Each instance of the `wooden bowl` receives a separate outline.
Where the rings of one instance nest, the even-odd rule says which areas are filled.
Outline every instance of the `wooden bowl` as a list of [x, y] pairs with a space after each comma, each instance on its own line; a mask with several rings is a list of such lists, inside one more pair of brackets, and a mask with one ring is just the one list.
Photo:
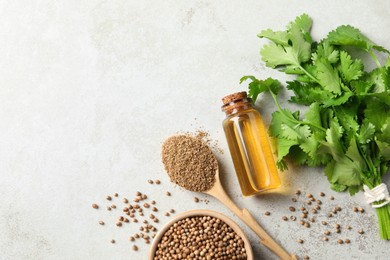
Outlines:
[[220, 213], [214, 211], [208, 210], [191, 210], [178, 214], [165, 224], [157, 233], [150, 248], [148, 256], [148, 260], [153, 260], [158, 245], [163, 236], [172, 225], [180, 220], [184, 219], [188, 217], [201, 216], [209, 216], [217, 218], [223, 221], [233, 229], [235, 233], [243, 239], [246, 252], [247, 256], [247, 260], [254, 260], [253, 253], [250, 242], [245, 234], [239, 226], [232, 220], [226, 216]]

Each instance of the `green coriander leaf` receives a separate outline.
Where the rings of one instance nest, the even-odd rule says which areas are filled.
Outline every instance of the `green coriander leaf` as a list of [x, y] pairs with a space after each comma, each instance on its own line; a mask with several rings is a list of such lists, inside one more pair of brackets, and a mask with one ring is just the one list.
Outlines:
[[361, 33], [360, 30], [349, 25], [342, 25], [335, 30], [330, 32], [327, 37], [330, 43], [334, 45], [349, 46], [353, 46], [368, 51], [371, 49], [375, 49], [379, 51], [389, 53], [389, 51], [382, 47], [377, 45]]
[[375, 133], [375, 126], [371, 123], [369, 121], [365, 120], [361, 126], [359, 132], [357, 136], [358, 141], [362, 144], [366, 144], [370, 142], [373, 138]]
[[337, 70], [333, 68], [331, 64], [326, 60], [325, 59], [321, 59], [316, 62], [317, 68], [317, 77], [321, 85], [322, 86], [327, 90], [336, 94], [341, 94], [340, 79]]
[[290, 148], [290, 152], [288, 156], [290, 160], [294, 162], [294, 164], [301, 165], [306, 164], [308, 159], [308, 155], [298, 146], [293, 146]]
[[347, 186], [336, 183], [331, 183], [331, 189], [337, 192], [341, 192], [345, 191], [348, 187]]
[[262, 93], [267, 91], [271, 91], [276, 95], [279, 91], [281, 86], [279, 81], [271, 78], [267, 78], [266, 80], [259, 80], [257, 79], [253, 76], [245, 76], [240, 79], [240, 84], [248, 79], [253, 81], [249, 83], [249, 91], [248, 96], [252, 98], [254, 103], [257, 99], [258, 95]]
[[374, 98], [372, 98], [366, 100], [366, 107], [364, 111], [364, 115], [367, 120], [374, 125], [376, 129], [381, 129], [382, 127], [386, 122], [390, 115], [390, 106], [387, 105]]
[[347, 92], [345, 92], [340, 96], [336, 98], [331, 99], [327, 99], [327, 100], [323, 102], [323, 107], [327, 108], [328, 107], [332, 107], [339, 106], [345, 103], [353, 96], [353, 92], [349, 91]]
[[291, 81], [287, 82], [287, 89], [291, 90], [293, 91], [295, 95], [290, 98], [290, 101], [294, 103], [300, 104], [309, 105], [315, 102], [323, 103], [324, 102], [332, 98], [333, 98], [333, 94], [329, 92], [318, 86], [318, 84], [312, 83], [308, 83], [304, 84], [296, 80], [295, 81]]
[[340, 54], [340, 69], [341, 75], [345, 83], [347, 83], [353, 80], [357, 80], [358, 79], [362, 76], [364, 67], [363, 68], [363, 64], [361, 60], [357, 59], [353, 61], [350, 55], [345, 51], [341, 51]]
[[310, 32], [312, 25], [312, 20], [307, 14], [303, 14], [300, 16], [296, 17], [296, 19], [287, 26], [287, 30], [290, 31], [291, 31], [293, 27], [297, 27], [304, 37], [305, 41], [311, 43], [312, 39], [311, 38]]
[[380, 93], [386, 91], [389, 87], [390, 86], [386, 86], [385, 83], [386, 78], [383, 77], [382, 71], [378, 68], [373, 70], [368, 74], [368, 78], [365, 79], [373, 85], [373, 87], [371, 90], [372, 93]]
[[269, 129], [270, 134], [273, 136], [278, 137], [282, 137], [283, 134], [282, 125], [286, 125], [293, 126], [297, 124], [297, 121], [294, 115], [291, 111], [287, 109], [283, 109], [282, 111], [276, 111], [272, 114], [272, 118], [271, 123]]
[[377, 140], [375, 141], [378, 147], [379, 151], [379, 155], [385, 159], [386, 160], [390, 160], [390, 144]]
[[292, 24], [290, 32], [290, 39], [292, 43], [293, 50], [299, 62], [299, 64], [307, 61], [310, 60], [311, 54], [311, 47], [310, 42], [306, 41], [303, 34], [302, 33], [299, 26], [297, 25]]
[[309, 137], [311, 133], [309, 126], [305, 125], [297, 125], [291, 126], [284, 124], [281, 125], [281, 131], [282, 129], [281, 135], [282, 137], [287, 139], [290, 140], [298, 141]]
[[280, 66], [293, 65], [298, 67], [300, 64], [300, 62], [297, 55], [294, 51], [292, 47], [288, 46], [289, 47], [278, 45], [274, 43], [270, 43], [269, 45], [265, 45], [260, 51], [261, 57], [262, 55], [262, 60], [265, 62], [268, 67], [274, 68]]
[[360, 191], [361, 187], [361, 185], [358, 185], [354, 186], [350, 186], [348, 187], [348, 191], [351, 196], [355, 195], [356, 193]]
[[344, 156], [343, 158], [335, 163], [332, 176], [331, 183], [337, 183], [343, 185], [350, 186], [357, 185], [361, 185], [361, 179], [362, 173], [358, 167], [358, 166], [354, 164], [351, 160]]
[[289, 46], [288, 40], [289, 42], [289, 40], [287, 32], [283, 31], [272, 31], [271, 29], [267, 29], [260, 32], [258, 35], [259, 38], [266, 38], [272, 41], [277, 44], [279, 44], [285, 46]]
[[336, 119], [333, 119], [330, 124], [330, 128], [326, 130], [326, 142], [323, 142], [324, 149], [332, 156], [335, 161], [339, 161], [343, 158], [345, 153], [343, 147], [341, 143], [341, 138], [344, 132], [342, 127], [341, 127]]
[[286, 155], [288, 155], [291, 147], [298, 144], [298, 142], [294, 140], [291, 140], [283, 138], [278, 138], [277, 143], [278, 152], [277, 153], [278, 157], [277, 161], [280, 162], [283, 160]]
[[327, 60], [332, 64], [338, 62], [339, 60], [339, 51], [334, 48], [329, 42], [330, 41], [324, 41], [318, 45], [316, 50], [317, 51], [312, 54], [312, 60], [315, 62], [320, 59], [323, 58]]
[[319, 103], [315, 102], [313, 103], [312, 103], [307, 111], [306, 111], [304, 120], [302, 121], [308, 122], [314, 125], [318, 126], [322, 126], [321, 122], [320, 111], [321, 111]]
[[311, 157], [314, 158], [316, 155], [317, 150], [320, 143], [318, 142], [314, 136], [310, 136], [305, 139], [301, 141], [300, 148]]

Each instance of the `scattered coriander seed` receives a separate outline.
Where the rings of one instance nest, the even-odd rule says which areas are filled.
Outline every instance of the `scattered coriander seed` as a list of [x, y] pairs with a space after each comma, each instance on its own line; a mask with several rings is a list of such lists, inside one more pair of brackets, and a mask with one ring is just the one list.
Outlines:
[[296, 195], [300, 195], [301, 193], [300, 189], [299, 191], [298, 189], [295, 193]]
[[139, 204], [135, 204], [132, 206], [136, 209], [140, 208]]
[[116, 224], [116, 226], [121, 227], [122, 226], [122, 222], [118, 221]]
[[339, 205], [338, 207], [337, 205], [336, 210], [340, 212], [342, 209]]
[[132, 248], [133, 251], [137, 251], [138, 249], [139, 248], [135, 245], [133, 245]]
[[305, 223], [306, 222], [302, 220], [298, 223], [301, 223], [299, 224], [303, 226]]
[[313, 203], [309, 200], [307, 201], [306, 202], [307, 205], [311, 205]]
[[345, 243], [348, 244], [350, 244], [351, 240], [350, 242], [350, 239], [345, 239]]
[[147, 199], [147, 195], [145, 194], [143, 194], [142, 197], [143, 200]]
[[319, 205], [323, 204], [322, 203], [322, 201], [320, 200], [316, 200], [316, 203]]
[[343, 244], [345, 242], [341, 239], [338, 239], [337, 242], [339, 244]]
[[303, 212], [303, 214], [308, 214], [308, 212], [309, 211], [305, 210], [301, 212]]
[[174, 209], [170, 209], [169, 213], [170, 212], [171, 213], [175, 213], [175, 210]]
[[129, 223], [129, 219], [128, 218], [124, 218], [124, 222]]
[[166, 193], [166, 196], [171, 196], [171, 194], [168, 190]]
[[325, 193], [324, 192], [320, 192], [319, 195], [319, 196], [324, 197], [325, 195]]
[[110, 196], [106, 196], [106, 200], [107, 200], [111, 201], [112, 199], [112, 197]]
[[169, 212], [165, 212], [165, 214], [164, 215], [168, 217], [169, 215], [170, 217], [170, 213]]
[[313, 197], [313, 195], [309, 193], [305, 195], [307, 196], [305, 197], [309, 198]]
[[122, 217], [121, 215], [118, 219], [119, 221], [123, 221], [124, 219], [123, 215]]
[[347, 224], [346, 229], [351, 230], [352, 228], [352, 227], [348, 225]]
[[152, 211], [157, 212], [159, 210], [155, 207], [152, 207]]
[[149, 184], [153, 184], [154, 183], [153, 180], [149, 179], [148, 182]]
[[97, 209], [100, 207], [96, 204], [92, 204], [92, 208]]
[[124, 212], [128, 212], [129, 210], [129, 208], [125, 207], [121, 210]]
[[116, 205], [114, 204], [112, 204], [111, 207], [112, 209], [116, 209]]
[[156, 203], [153, 199], [150, 203], [150, 204], [155, 205]]
[[327, 216], [328, 218], [329, 216], [329, 218], [333, 216], [332, 213], [328, 213]]
[[310, 226], [310, 223], [306, 222], [305, 222], [304, 226], [307, 228], [311, 227]]
[[330, 196], [330, 200], [334, 200], [335, 199], [334, 196]]
[[294, 216], [290, 216], [290, 218], [292, 221], [296, 221], [296, 217]]
[[282, 219], [282, 220], [287, 221], [288, 220], [287, 216], [283, 216]]
[[324, 232], [325, 235], [330, 235], [330, 231], [326, 230]]
[[135, 216], [135, 214], [134, 213], [130, 213], [129, 217], [130, 216], [132, 218], [136, 217]]
[[148, 222], [146, 219], [144, 220], [143, 221], [144, 224], [148, 224]]
[[315, 222], [315, 218], [313, 217], [312, 217], [308, 220], [313, 223]]
[[128, 199], [127, 198], [123, 198], [122, 202], [124, 203], [128, 203]]
[[327, 225], [327, 222], [325, 221], [320, 222], [323, 224], [321, 225]]
[[154, 222], [157, 223], [159, 222], [158, 218], [153, 219]]
[[306, 208], [302, 206], [300, 209], [302, 211], [306, 210]]
[[144, 242], [147, 244], [151, 243], [150, 242], [150, 240], [148, 239], [144, 239]]
[[145, 204], [143, 205], [145, 208], [149, 208], [151, 206], [147, 203], [143, 203]]
[[267, 210], [264, 214], [267, 216], [269, 216], [271, 213], [268, 211]]
[[[144, 227], [142, 225], [139, 229], [140, 231], [144, 231]], [[143, 237], [143, 234], [142, 235]]]
[[306, 255], [302, 258], [305, 260], [309, 260], [310, 259], [309, 256]]
[[302, 239], [298, 239], [297, 242], [301, 244], [304, 242]]
[[353, 207], [353, 211], [356, 212], [360, 211], [359, 210], [357, 207]]
[[114, 193], [114, 196], [117, 197], [120, 195], [118, 193]]
[[335, 228], [338, 229], [340, 229], [341, 226], [339, 224], [335, 224]]
[[107, 206], [107, 210], [110, 211], [111, 211], [111, 207], [109, 206]]
[[308, 199], [313, 202], [316, 200], [314, 199], [316, 198], [312, 197]]
[[290, 206], [289, 209], [291, 212], [295, 212], [296, 211], [295, 207]]
[[303, 213], [301, 216], [301, 218], [307, 218], [307, 214]]
[[135, 233], [134, 236], [135, 238], [139, 238], [141, 236], [137, 233]]
[[339, 233], [341, 232], [340, 229], [335, 229], [337, 230], [334, 232]]
[[360, 230], [358, 230], [359, 235], [360, 234], [364, 234], [364, 232], [361, 228]]
[[132, 221], [135, 223], [139, 222], [138, 221], [135, 217]]
[[156, 184], [160, 184], [162, 182], [158, 179], [156, 179], [155, 182]]
[[314, 209], [319, 210], [322, 208], [318, 205], [316, 205], [315, 207], [314, 205]]
[[154, 234], [150, 237], [155, 238], [156, 234]]
[[138, 198], [134, 198], [133, 201], [135, 202], [139, 202], [141, 200]]
[[130, 236], [129, 239], [131, 241], [135, 241], [135, 238], [132, 236]]
[[110, 241], [113, 245], [115, 242], [115, 240], [113, 239]]
[[290, 199], [293, 201], [291, 202], [297, 202], [297, 199], [295, 198]]
[[136, 196], [141, 196], [143, 194], [141, 192], [137, 191], [136, 194]]
[[102, 225], [106, 224], [102, 221], [97, 222], [101, 225]]
[[311, 212], [314, 214], [318, 213], [317, 212], [317, 210], [313, 208], [312, 210], [311, 208]]
[[323, 237], [323, 241], [328, 241], [329, 240], [328, 237]]
[[198, 203], [199, 202], [199, 198], [195, 197], [193, 198], [194, 202]]
[[360, 213], [364, 213], [366, 211], [364, 209], [360, 207], [359, 210]]
[[149, 217], [152, 219], [154, 219], [156, 217], [152, 214], [151, 213]]

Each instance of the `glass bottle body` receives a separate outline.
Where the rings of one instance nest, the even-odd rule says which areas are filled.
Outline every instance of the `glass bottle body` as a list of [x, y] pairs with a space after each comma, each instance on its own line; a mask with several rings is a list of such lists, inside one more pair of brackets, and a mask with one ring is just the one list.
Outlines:
[[246, 106], [235, 109], [229, 113], [223, 122], [223, 126], [231, 155], [239, 182], [243, 196], [249, 196], [271, 189], [279, 187], [281, 183], [274, 159], [267, 130], [258, 111], [252, 108], [250, 104]]

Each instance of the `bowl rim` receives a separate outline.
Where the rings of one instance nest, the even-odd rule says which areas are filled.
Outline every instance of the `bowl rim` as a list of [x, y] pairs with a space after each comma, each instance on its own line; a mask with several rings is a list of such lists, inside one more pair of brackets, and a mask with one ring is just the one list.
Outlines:
[[198, 209], [196, 210], [191, 210], [183, 212], [178, 214], [163, 225], [163, 226], [156, 234], [148, 253], [148, 260], [153, 260], [156, 249], [158, 244], [168, 229], [175, 223], [183, 219], [188, 217], [201, 216], [209, 216], [214, 217], [220, 219], [230, 226], [234, 231], [238, 235], [243, 239], [247, 256], [247, 260], [253, 260], [254, 258], [252, 249], [251, 244], [248, 238], [240, 226], [231, 219], [225, 215], [221, 213], [212, 210], [202, 209]]

